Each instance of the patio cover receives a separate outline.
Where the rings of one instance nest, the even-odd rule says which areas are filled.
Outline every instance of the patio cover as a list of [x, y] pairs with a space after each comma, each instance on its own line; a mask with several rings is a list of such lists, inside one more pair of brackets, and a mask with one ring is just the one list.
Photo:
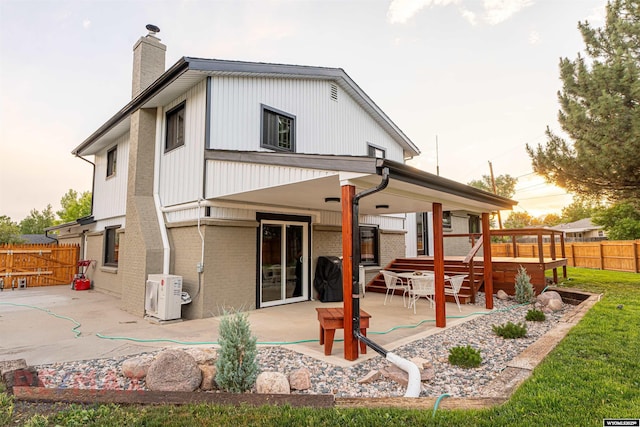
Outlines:
[[[393, 214], [432, 211], [432, 203], [441, 203], [444, 210], [464, 210], [480, 213], [512, 208], [517, 202], [418, 169], [399, 162], [370, 157], [235, 151], [207, 150], [205, 154], [206, 163], [205, 180], [205, 198], [209, 199], [272, 205], [292, 206], [315, 210], [341, 211], [340, 203], [325, 202], [326, 197], [340, 198], [342, 185], [354, 185], [358, 191], [377, 186], [380, 181], [383, 169], [389, 169], [390, 182], [386, 189], [362, 200], [360, 206], [360, 214]], [[221, 180], [216, 177], [228, 175], [233, 170], [235, 176], [246, 177], [241, 180]]]

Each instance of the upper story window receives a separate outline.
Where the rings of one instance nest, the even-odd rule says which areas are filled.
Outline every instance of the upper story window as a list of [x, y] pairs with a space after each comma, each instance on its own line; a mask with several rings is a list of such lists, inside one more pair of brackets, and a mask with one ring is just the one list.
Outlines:
[[166, 130], [165, 153], [185, 144], [185, 102], [182, 103], [170, 110], [166, 114]]
[[262, 108], [262, 125], [261, 146], [267, 148], [283, 151], [295, 152], [295, 116], [264, 106]]
[[115, 176], [116, 172], [117, 158], [117, 146], [108, 151], [107, 154], [107, 162], [106, 177], [108, 178], [112, 176]]
[[118, 231], [119, 227], [118, 226], [114, 227], [109, 227], [105, 228], [104, 239], [104, 266], [118, 267], [119, 249], [119, 235]]
[[386, 151], [383, 149], [370, 144], [368, 144], [368, 155], [369, 157], [382, 158], [386, 158]]

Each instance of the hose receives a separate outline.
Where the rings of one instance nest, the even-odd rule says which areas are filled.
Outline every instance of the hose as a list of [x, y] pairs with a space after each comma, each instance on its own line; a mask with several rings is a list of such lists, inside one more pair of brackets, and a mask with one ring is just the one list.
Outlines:
[[449, 397], [450, 395], [446, 393], [444, 393], [438, 397], [434, 405], [433, 413], [432, 414], [432, 418], [435, 417], [436, 413], [437, 410], [441, 400], [446, 397]]
[[70, 321], [76, 325], [70, 330], [75, 334], [75, 338], [77, 338], [82, 334], [77, 329], [82, 325], [74, 319], [66, 316], [59, 315], [55, 313], [50, 310], [35, 306], [24, 304], [13, 303], [5, 302], [0, 302], [1, 305], [9, 305], [13, 306], [30, 308], [39, 310], [45, 313], [54, 317]]
[[[184, 341], [165, 338], [147, 339], [106, 335], [99, 333], [95, 333], [97, 338], [111, 340], [120, 340], [144, 343], [151, 343], [164, 342], [173, 343], [181, 345], [219, 345], [218, 341]], [[0, 305], [9, 305], [30, 308], [42, 311], [52, 316], [62, 319], [70, 321], [76, 325], [71, 329], [77, 339], [82, 333], [76, 329], [81, 328], [81, 324], [74, 319], [70, 317], [59, 315], [47, 309], [31, 305], [4, 302], [0, 302]], [[399, 325], [391, 328], [385, 331], [368, 331], [368, 334], [379, 335], [385, 335], [399, 329], [413, 329], [418, 327], [425, 323], [431, 322], [435, 322], [435, 319], [426, 319], [412, 325]], [[508, 311], [529, 304], [525, 303], [515, 305], [501, 309], [497, 309], [487, 312], [474, 312], [461, 316], [447, 316], [446, 319], [457, 319], [466, 318], [475, 315], [488, 315], [496, 313]], [[271, 341], [257, 342], [256, 345], [291, 345], [316, 342], [320, 339], [305, 339], [294, 341]], [[343, 342], [343, 339], [335, 339], [334, 342]]]

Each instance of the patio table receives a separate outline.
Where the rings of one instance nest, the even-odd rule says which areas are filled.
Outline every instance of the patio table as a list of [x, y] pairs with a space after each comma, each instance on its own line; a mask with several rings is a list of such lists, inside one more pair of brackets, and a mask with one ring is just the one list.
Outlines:
[[[415, 275], [416, 272], [407, 272], [397, 273], [398, 276], [407, 280], [410, 287], [411, 283], [410, 279], [423, 277], [426, 275], [433, 275], [434, 273], [435, 272], [429, 270], [419, 271], [423, 274]], [[450, 279], [452, 278], [446, 274], [444, 277], [446, 287], [448, 282], [449, 284], [448, 288], [451, 288]]]

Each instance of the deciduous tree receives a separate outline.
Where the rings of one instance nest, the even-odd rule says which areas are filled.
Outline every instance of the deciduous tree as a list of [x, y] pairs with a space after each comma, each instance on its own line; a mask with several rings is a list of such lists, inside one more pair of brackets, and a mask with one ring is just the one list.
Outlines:
[[56, 212], [62, 223], [72, 222], [80, 218], [87, 216], [91, 214], [91, 199], [92, 195], [91, 192], [84, 192], [79, 195], [77, 191], [70, 189], [62, 198], [60, 202], [62, 210]]
[[[515, 193], [515, 186], [517, 183], [517, 179], [507, 174], [503, 174], [495, 178], [496, 186], [496, 193], [501, 196], [511, 198]], [[490, 175], [483, 175], [481, 180], [473, 180], [467, 183], [471, 186], [488, 192], [493, 193], [493, 188]]]
[[629, 240], [640, 239], [640, 201], [636, 200], [622, 203], [616, 204], [609, 208], [597, 210], [592, 217], [592, 221], [598, 225], [602, 225], [607, 233], [609, 240]]
[[11, 220], [11, 218], [5, 215], [0, 215], [0, 244], [9, 243], [22, 243], [22, 239], [20, 237], [20, 229], [19, 225]]
[[564, 207], [561, 212], [561, 223], [569, 223], [577, 221], [586, 218], [590, 218], [597, 209], [602, 206], [595, 203], [581, 198], [577, 198], [569, 205]]
[[20, 229], [22, 234], [43, 234], [46, 228], [54, 225], [55, 217], [50, 204], [40, 212], [36, 209], [32, 209], [29, 215], [20, 222]]
[[534, 225], [535, 220], [529, 213], [525, 212], [511, 212], [508, 218], [504, 222], [504, 228], [525, 228]]
[[564, 86], [558, 94], [561, 109], [558, 114], [558, 122], [572, 143], [547, 128], [547, 146], [525, 147], [532, 161], [534, 171], [545, 177], [548, 181], [579, 195], [594, 195], [607, 197], [611, 201], [622, 201], [626, 199], [640, 197], [640, 114], [640, 3], [636, 0], [612, 0], [607, 6], [607, 16], [604, 28], [593, 28], [587, 21], [577, 24], [586, 45], [586, 58], [579, 54], [575, 60], [564, 58], [560, 60], [560, 76]]

